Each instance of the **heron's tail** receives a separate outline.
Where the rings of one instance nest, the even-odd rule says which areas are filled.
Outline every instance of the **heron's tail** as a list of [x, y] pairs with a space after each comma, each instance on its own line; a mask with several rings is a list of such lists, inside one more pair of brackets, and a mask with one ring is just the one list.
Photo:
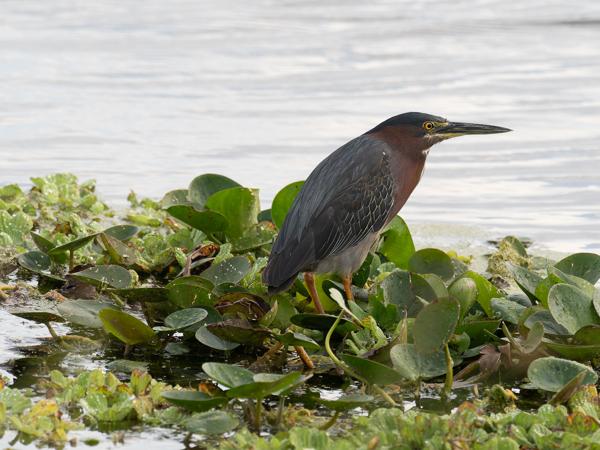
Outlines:
[[291, 274], [282, 271], [282, 265], [278, 264], [278, 258], [271, 258], [264, 270], [262, 274], [262, 279], [264, 284], [267, 285], [269, 296], [286, 290], [293, 284], [299, 272], [295, 272]]

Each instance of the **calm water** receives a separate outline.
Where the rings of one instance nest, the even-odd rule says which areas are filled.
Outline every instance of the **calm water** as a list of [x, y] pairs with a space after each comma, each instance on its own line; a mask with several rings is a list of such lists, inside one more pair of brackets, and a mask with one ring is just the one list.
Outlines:
[[433, 233], [464, 233], [477, 239], [511, 233], [530, 236], [548, 249], [600, 251], [600, 2], [590, 0], [577, 2], [538, 0], [517, 3], [497, 0], [420, 2], [416, 1], [170, 1], [36, 2], [19, 0], [0, 2], [0, 184], [28, 181], [29, 176], [69, 170], [84, 178], [96, 177], [101, 194], [113, 205], [122, 205], [129, 190], [157, 198], [167, 190], [186, 186], [192, 177], [203, 172], [221, 172], [246, 185], [260, 188], [265, 206], [283, 184], [305, 178], [315, 164], [337, 147], [393, 114], [414, 110], [440, 114], [454, 120], [489, 123], [514, 128], [513, 134], [456, 139], [433, 148], [423, 181], [402, 213], [410, 224], [453, 224], [435, 228]]

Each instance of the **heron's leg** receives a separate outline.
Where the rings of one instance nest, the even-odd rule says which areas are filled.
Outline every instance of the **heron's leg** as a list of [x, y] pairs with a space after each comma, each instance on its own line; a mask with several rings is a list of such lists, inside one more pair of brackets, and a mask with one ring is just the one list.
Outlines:
[[352, 274], [343, 277], [343, 283], [346, 296], [347, 300], [353, 300], [353, 294], [351, 289], [352, 281]]
[[316, 287], [315, 283], [314, 274], [311, 272], [305, 272], [304, 275], [305, 282], [309, 291], [312, 300], [316, 309], [319, 314], [324, 314], [324, 310], [321, 304]]

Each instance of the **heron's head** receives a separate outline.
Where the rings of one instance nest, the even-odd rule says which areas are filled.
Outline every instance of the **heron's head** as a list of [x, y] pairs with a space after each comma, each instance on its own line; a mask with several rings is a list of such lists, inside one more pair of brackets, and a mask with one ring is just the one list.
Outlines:
[[465, 135], [488, 134], [502, 133], [510, 131], [510, 129], [496, 126], [461, 122], [452, 122], [442, 117], [416, 112], [409, 112], [389, 118], [371, 130], [366, 134], [379, 134], [387, 141], [400, 145], [404, 148], [410, 147], [420, 152], [426, 153], [431, 146], [444, 140]]

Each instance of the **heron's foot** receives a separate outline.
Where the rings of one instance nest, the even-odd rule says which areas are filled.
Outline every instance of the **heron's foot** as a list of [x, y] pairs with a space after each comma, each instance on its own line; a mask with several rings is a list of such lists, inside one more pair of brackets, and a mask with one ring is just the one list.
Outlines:
[[312, 300], [314, 304], [315, 308], [319, 314], [324, 314], [324, 310], [320, 301], [318, 293], [316, 287], [314, 276], [314, 274], [310, 272], [306, 272], [304, 275], [305, 282], [309, 291]]
[[353, 295], [351, 287], [352, 287], [352, 275], [348, 275], [343, 277], [343, 282], [346, 299], [349, 301], [353, 300]]

